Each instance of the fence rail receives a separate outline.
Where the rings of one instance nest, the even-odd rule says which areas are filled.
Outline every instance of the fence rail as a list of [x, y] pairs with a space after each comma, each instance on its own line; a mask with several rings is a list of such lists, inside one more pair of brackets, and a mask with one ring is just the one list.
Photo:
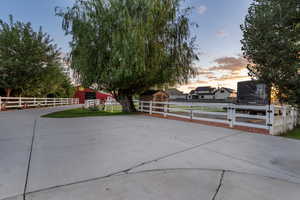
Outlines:
[[279, 106], [269, 105], [263, 106], [243, 105], [239, 105], [228, 103], [199, 103], [193, 102], [189, 103], [177, 102], [165, 102], [143, 101], [138, 101], [138, 111], [153, 114], [160, 114], [165, 117], [169, 116], [173, 116], [181, 118], [211, 122], [215, 122], [225, 124], [231, 127], [240, 126], [252, 128], [263, 129], [274, 135], [279, 135], [297, 126], [298, 118], [298, 110], [290, 106]]
[[96, 107], [103, 106], [104, 111], [111, 111], [109, 112], [119, 111], [121, 107], [121, 106], [117, 101], [113, 101], [109, 100], [111, 101], [102, 100], [102, 101], [98, 99], [91, 99], [89, 100], [85, 100], [85, 102], [84, 107], [87, 108], [91, 108]]
[[66, 105], [79, 104], [79, 99], [73, 98], [45, 98], [25, 97], [0, 97], [0, 111], [7, 110], [5, 109], [22, 108], [27, 108], [40, 107], [59, 106]]

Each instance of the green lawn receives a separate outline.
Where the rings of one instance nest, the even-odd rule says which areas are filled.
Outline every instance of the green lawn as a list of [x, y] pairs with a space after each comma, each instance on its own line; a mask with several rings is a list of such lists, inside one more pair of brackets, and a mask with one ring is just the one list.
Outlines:
[[56, 112], [48, 114], [41, 116], [44, 118], [72, 118], [87, 117], [106, 116], [124, 115], [131, 114], [135, 114], [133, 113], [126, 113], [118, 111], [111, 112], [105, 111], [92, 111], [88, 109], [76, 108], [77, 109], [72, 109]]
[[295, 129], [294, 130], [287, 133], [287, 135], [283, 136], [289, 138], [296, 139], [300, 140], [300, 127], [299, 127]]

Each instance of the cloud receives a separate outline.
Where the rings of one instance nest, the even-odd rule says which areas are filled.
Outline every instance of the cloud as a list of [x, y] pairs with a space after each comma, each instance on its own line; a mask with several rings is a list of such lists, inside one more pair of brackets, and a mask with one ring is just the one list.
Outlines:
[[249, 78], [249, 76], [247, 75], [239, 75], [241, 74], [234, 75], [230, 75], [226, 74], [228, 75], [224, 75], [218, 78], [214, 79], [214, 81], [229, 81], [243, 79]]
[[221, 38], [227, 37], [228, 35], [228, 33], [224, 30], [220, 30], [216, 32], [216, 35]]
[[193, 84], [197, 83], [198, 84], [208, 84], [210, 82], [208, 81], [203, 80], [199, 80], [193, 83]]
[[210, 69], [198, 69], [197, 71], [197, 75], [201, 76], [205, 76], [212, 75], [214, 74], [212, 70], [211, 72]]
[[191, 82], [185, 85], [180, 86], [180, 89], [185, 90], [183, 91], [188, 92], [191, 90], [196, 88], [196, 87], [209, 85], [212, 86], [217, 87], [221, 85], [225, 87], [236, 88], [236, 82], [243, 80], [248, 80], [251, 78], [247, 74], [246, 66], [250, 63], [240, 55], [234, 57], [220, 57], [214, 60], [213, 59], [213, 64], [209, 67], [204, 68], [202, 67], [197, 69], [198, 79]]
[[214, 60], [214, 62], [218, 65], [209, 68], [208, 71], [213, 71], [217, 72], [218, 71], [222, 71], [229, 72], [237, 74], [241, 72], [242, 70], [246, 69], [247, 64], [249, 64], [249, 62], [241, 56], [237, 57], [239, 58], [233, 57], [222, 57]]
[[198, 7], [197, 10], [200, 15], [202, 15], [207, 11], [207, 7], [204, 5], [202, 5]]

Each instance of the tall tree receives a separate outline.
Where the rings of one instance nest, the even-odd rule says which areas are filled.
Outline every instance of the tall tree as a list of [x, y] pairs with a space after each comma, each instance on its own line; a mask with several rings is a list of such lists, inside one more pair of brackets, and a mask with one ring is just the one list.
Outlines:
[[85, 0], [77, 0], [73, 7], [62, 10], [57, 10], [57, 14], [63, 17], [63, 28], [66, 33], [73, 36], [71, 58], [72, 67], [79, 73], [82, 83], [86, 86], [97, 85], [99, 89], [104, 89], [113, 93], [118, 102], [122, 105], [124, 112], [131, 112], [135, 110], [132, 100], [132, 96], [140, 93], [154, 86], [169, 83], [183, 83], [196, 73], [191, 64], [197, 58], [195, 51], [194, 39], [190, 37], [190, 24], [187, 15], [190, 9], [180, 10], [179, 6], [180, 0]]
[[25, 90], [25, 92], [21, 95], [30, 96], [41, 97], [45, 96], [56, 97], [73, 97], [74, 95], [75, 89], [70, 80], [63, 72], [60, 66], [53, 66], [51, 67], [46, 67], [40, 75], [39, 79], [39, 84], [37, 85], [33, 88], [29, 90]]
[[[23, 23], [19, 21], [15, 22], [14, 21], [12, 16], [10, 16], [8, 24], [0, 19], [0, 88], [4, 88], [8, 97], [13, 90], [17, 94], [21, 95], [34, 93], [46, 79], [43, 78], [47, 72], [51, 71], [52, 68], [57, 68], [60, 64], [60, 53], [57, 47], [53, 42], [49, 35], [43, 32], [41, 28], [37, 33], [32, 28], [30, 23]], [[39, 96], [47, 94], [40, 94]]]
[[264, 82], [278, 91], [278, 96], [281, 102], [288, 102], [300, 105], [300, 78], [298, 73], [300, 65], [300, 2], [295, 0], [254, 0], [249, 9], [248, 14], [245, 19], [245, 23], [241, 26], [242, 32], [243, 30], [242, 48], [244, 55], [251, 63], [248, 67], [250, 76], [254, 77]]

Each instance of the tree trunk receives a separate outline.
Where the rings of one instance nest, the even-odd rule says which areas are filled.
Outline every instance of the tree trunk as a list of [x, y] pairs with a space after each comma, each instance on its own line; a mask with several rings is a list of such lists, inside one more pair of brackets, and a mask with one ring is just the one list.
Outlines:
[[136, 110], [133, 102], [132, 95], [128, 95], [124, 94], [125, 95], [118, 95], [116, 98], [116, 100], [120, 103], [122, 107], [122, 111], [128, 113], [132, 112], [136, 112]]
[[12, 88], [5, 88], [6, 96], [6, 97], [10, 97], [12, 90]]

